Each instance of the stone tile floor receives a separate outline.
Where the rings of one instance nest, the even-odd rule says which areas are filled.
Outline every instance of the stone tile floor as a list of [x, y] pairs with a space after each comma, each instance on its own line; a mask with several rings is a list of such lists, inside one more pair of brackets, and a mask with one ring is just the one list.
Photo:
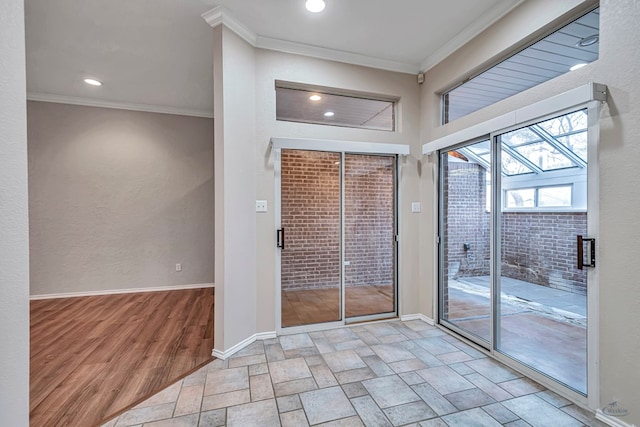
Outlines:
[[281, 337], [253, 343], [225, 361], [216, 360], [113, 420], [102, 427], [281, 426], [408, 426], [437, 427], [506, 426], [515, 427], [605, 426], [586, 411], [442, 331], [419, 320], [373, 323]]

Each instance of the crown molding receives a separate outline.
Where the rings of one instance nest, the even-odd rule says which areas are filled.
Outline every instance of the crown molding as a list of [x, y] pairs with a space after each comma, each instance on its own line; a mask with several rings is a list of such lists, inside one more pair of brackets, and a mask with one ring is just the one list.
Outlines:
[[154, 105], [117, 102], [88, 98], [68, 96], [34, 92], [28, 92], [26, 100], [76, 105], [82, 106], [97, 107], [126, 110], [145, 112], [168, 114], [207, 118], [213, 118], [213, 112], [208, 110], [193, 109]]
[[202, 14], [201, 16], [213, 29], [219, 25], [223, 24], [251, 45], [255, 47], [257, 42], [257, 35], [238, 20], [231, 13], [226, 7], [220, 5]]
[[304, 44], [260, 36], [258, 36], [255, 47], [265, 49], [311, 57], [379, 69], [411, 74], [416, 74], [419, 69], [418, 64], [406, 63], [382, 59], [354, 53]]
[[418, 64], [405, 63], [377, 58], [359, 54], [277, 39], [260, 36], [249, 29], [236, 18], [232, 14], [225, 6], [218, 6], [200, 15], [212, 28], [223, 24], [255, 48], [277, 51], [356, 65], [385, 70], [411, 74], [416, 74], [419, 70]]
[[469, 25], [466, 29], [451, 39], [433, 54], [423, 60], [420, 66], [420, 71], [425, 72], [432, 68], [436, 65], [441, 62], [457, 50], [466, 44], [478, 35], [518, 6], [526, 0], [518, 0], [511, 2], [505, 2], [491, 9]]

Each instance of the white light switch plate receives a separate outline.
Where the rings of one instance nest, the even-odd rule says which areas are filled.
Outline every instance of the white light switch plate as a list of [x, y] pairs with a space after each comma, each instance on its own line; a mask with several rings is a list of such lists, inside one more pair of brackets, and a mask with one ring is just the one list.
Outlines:
[[256, 200], [256, 212], [266, 212], [268, 211], [267, 206], [267, 200]]
[[412, 202], [411, 207], [412, 214], [413, 213], [420, 213], [421, 211], [421, 203], [419, 202]]

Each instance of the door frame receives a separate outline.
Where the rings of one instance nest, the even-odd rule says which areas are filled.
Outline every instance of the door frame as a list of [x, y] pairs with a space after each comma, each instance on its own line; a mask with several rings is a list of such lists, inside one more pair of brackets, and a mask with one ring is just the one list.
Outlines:
[[[409, 155], [410, 149], [408, 145], [383, 143], [349, 141], [293, 138], [279, 138], [273, 137], [271, 141], [271, 148], [274, 154], [274, 194], [275, 230], [281, 228], [281, 154], [283, 149], [310, 151], [318, 151], [339, 153], [341, 157], [340, 173], [341, 201], [341, 239], [340, 261], [341, 269], [341, 293], [340, 304], [341, 320], [323, 323], [286, 327], [282, 327], [281, 251], [276, 248], [275, 263], [275, 316], [276, 334], [282, 335], [316, 331], [342, 327], [348, 324], [366, 321], [380, 320], [397, 317], [400, 310], [399, 301], [399, 244], [400, 217], [398, 213], [398, 208], [400, 193], [400, 156]], [[344, 159], [346, 154], [378, 155], [395, 156], [394, 187], [395, 244], [394, 249], [394, 312], [389, 313], [355, 317], [347, 319], [345, 315], [344, 256], [344, 187]]]
[[[590, 83], [569, 91], [538, 102], [451, 134], [423, 145], [423, 154], [430, 154], [488, 136], [491, 144], [495, 144], [495, 136], [509, 130], [583, 108], [588, 110], [587, 146], [589, 163], [587, 174], [587, 187], [589, 196], [587, 202], [587, 228], [589, 236], [599, 241], [599, 177], [598, 150], [600, 134], [599, 121], [601, 109], [607, 98], [607, 89], [605, 85]], [[490, 349], [483, 348], [463, 334], [462, 337], [495, 359], [535, 380], [550, 389], [576, 403], [594, 410], [599, 406], [599, 371], [598, 367], [599, 339], [598, 329], [599, 321], [599, 299], [598, 262], [596, 267], [588, 270], [587, 315], [587, 396], [583, 395], [496, 350], [495, 341], [495, 306], [497, 297], [494, 291], [491, 300], [491, 338]], [[435, 196], [437, 202], [434, 222], [436, 233], [435, 269], [434, 275], [437, 285], [433, 287], [434, 305], [434, 319], [439, 326], [440, 312], [440, 219], [440, 173], [439, 155], [435, 155], [434, 169], [437, 178]], [[491, 254], [496, 253], [496, 217], [492, 214], [491, 239]], [[501, 195], [496, 194], [499, 186], [492, 182], [492, 208], [494, 213]], [[491, 276], [493, 281], [496, 260], [494, 256], [491, 263]], [[599, 259], [599, 245], [596, 244], [596, 260]], [[452, 333], [450, 329], [440, 326], [445, 330]]]

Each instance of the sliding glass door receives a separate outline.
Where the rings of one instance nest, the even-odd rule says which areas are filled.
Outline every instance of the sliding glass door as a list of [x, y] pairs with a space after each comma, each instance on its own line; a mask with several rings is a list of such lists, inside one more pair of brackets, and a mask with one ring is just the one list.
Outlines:
[[334, 152], [282, 149], [279, 158], [280, 224], [277, 235], [279, 248], [281, 319], [281, 328], [319, 324], [365, 320], [394, 316], [396, 310], [396, 156], [354, 154]]
[[587, 395], [587, 316], [588, 268], [595, 265], [594, 239], [588, 239], [588, 142], [587, 109], [582, 109], [490, 136], [480, 141], [474, 141], [440, 153], [440, 322], [486, 348], [583, 395]]

